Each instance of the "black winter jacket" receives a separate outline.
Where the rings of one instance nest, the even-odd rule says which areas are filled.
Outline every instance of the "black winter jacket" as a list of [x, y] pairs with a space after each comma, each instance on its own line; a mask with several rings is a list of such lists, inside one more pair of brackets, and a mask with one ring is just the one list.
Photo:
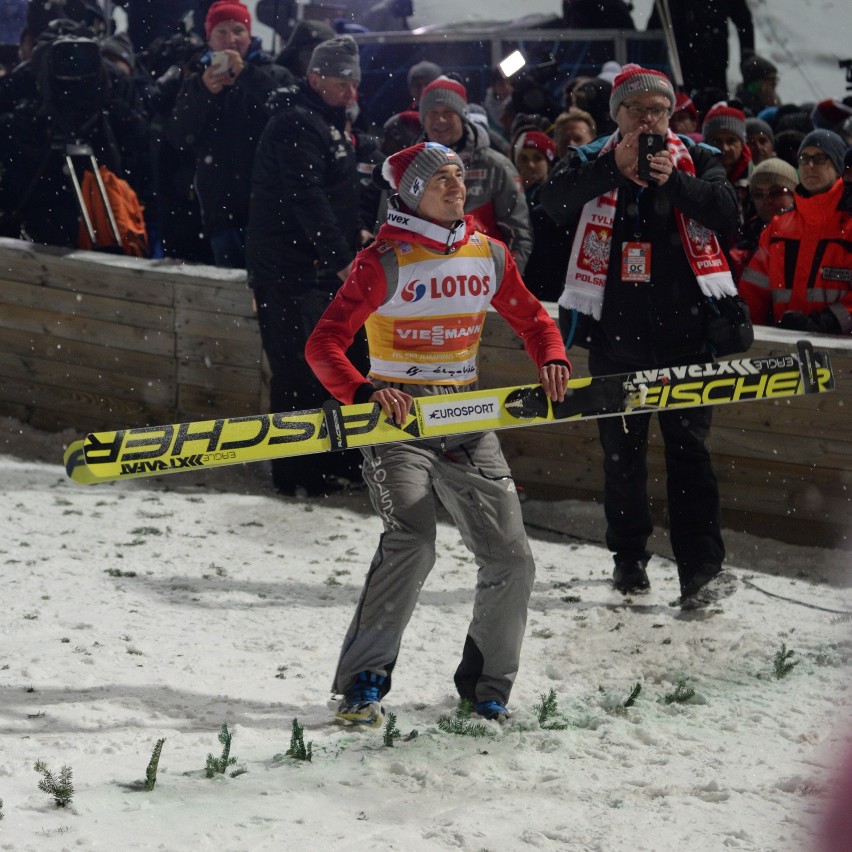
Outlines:
[[307, 288], [320, 279], [330, 280], [355, 257], [358, 233], [363, 224], [360, 209], [360, 187], [355, 151], [344, 130], [346, 118], [343, 108], [331, 108], [303, 80], [296, 87], [278, 92], [271, 107], [278, 110], [269, 121], [256, 152], [252, 183], [251, 206], [246, 248], [249, 287], [285, 284], [297, 290]]
[[[707, 356], [704, 321], [706, 299], [700, 289], [686, 255], [675, 218], [675, 208], [713, 231], [728, 232], [737, 225], [737, 197], [714, 150], [681, 137], [688, 147], [697, 172], [695, 177], [676, 169], [664, 186], [644, 189], [621, 175], [616, 165], [614, 151], [598, 156], [607, 139], [603, 137], [579, 149], [571, 149], [556, 167], [541, 194], [542, 205], [556, 223], [568, 227], [573, 236], [584, 204], [617, 186], [618, 196], [601, 320], [583, 317], [572, 342], [605, 352], [610, 357], [642, 367], [663, 366]], [[651, 282], [633, 283], [621, 281], [622, 244], [631, 240], [651, 243]]]
[[219, 95], [212, 95], [202, 82], [199, 74], [191, 74], [184, 81], [173, 109], [164, 126], [165, 139], [178, 150], [192, 150], [196, 156], [196, 191], [201, 207], [204, 224], [209, 236], [233, 227], [245, 227], [247, 223], [253, 159], [255, 150], [268, 119], [265, 105], [272, 91], [289, 80], [289, 73], [261, 53], [248, 54], [244, 69], [233, 86], [226, 87]]

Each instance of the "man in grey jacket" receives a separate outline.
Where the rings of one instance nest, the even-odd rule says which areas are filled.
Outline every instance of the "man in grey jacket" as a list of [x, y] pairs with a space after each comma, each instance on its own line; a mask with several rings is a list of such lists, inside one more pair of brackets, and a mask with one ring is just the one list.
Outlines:
[[473, 215], [479, 230], [506, 243], [509, 247], [520, 271], [523, 272], [532, 248], [532, 231], [529, 212], [519, 175], [511, 161], [490, 146], [487, 130], [467, 119], [467, 93], [464, 85], [443, 75], [424, 88], [419, 105], [421, 121], [426, 139], [453, 149], [459, 154], [466, 171], [467, 200], [464, 211]]

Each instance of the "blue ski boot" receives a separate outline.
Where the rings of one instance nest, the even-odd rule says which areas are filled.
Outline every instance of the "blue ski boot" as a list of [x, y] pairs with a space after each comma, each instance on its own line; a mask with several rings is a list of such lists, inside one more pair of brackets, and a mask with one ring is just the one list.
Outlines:
[[381, 694], [380, 687], [385, 682], [385, 677], [368, 671], [364, 671], [359, 673], [355, 682], [347, 691], [338, 707], [335, 718], [339, 720], [356, 726], [376, 728], [381, 727], [384, 722], [384, 709], [381, 704]]

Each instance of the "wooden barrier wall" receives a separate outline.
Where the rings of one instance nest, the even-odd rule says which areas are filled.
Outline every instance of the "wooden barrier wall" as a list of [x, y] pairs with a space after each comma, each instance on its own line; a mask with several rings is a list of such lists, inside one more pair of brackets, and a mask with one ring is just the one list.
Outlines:
[[[243, 272], [42, 247], [14, 240], [0, 240], [0, 413], [50, 432], [70, 428], [81, 434], [89, 430], [249, 414], [267, 410], [268, 398], [258, 330]], [[720, 483], [725, 526], [789, 541], [824, 546], [852, 546], [849, 521], [852, 495], [852, 435], [847, 418], [852, 408], [852, 340], [818, 336], [814, 344], [831, 350], [838, 388], [832, 395], [716, 407], [710, 442]], [[518, 482], [535, 498], [601, 500], [601, 452], [594, 422], [500, 432], [501, 440]], [[535, 371], [506, 322], [493, 313], [486, 323], [481, 359], [482, 386], [496, 386], [535, 381]], [[649, 489], [658, 520], [665, 518], [665, 477], [660, 436], [653, 426], [649, 457]], [[793, 349], [796, 334], [760, 328], [752, 354]], [[584, 350], [569, 353], [577, 376], [587, 371]]]
[[0, 384], [0, 413], [49, 431], [72, 427], [79, 431], [256, 413], [264, 409], [267, 396], [261, 370], [262, 349], [244, 272], [163, 261], [148, 261], [98, 253], [39, 247], [16, 240], [0, 239]]

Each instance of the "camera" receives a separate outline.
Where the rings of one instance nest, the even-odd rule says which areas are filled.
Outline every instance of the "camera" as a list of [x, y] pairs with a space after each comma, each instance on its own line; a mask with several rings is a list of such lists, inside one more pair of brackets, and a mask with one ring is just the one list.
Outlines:
[[52, 80], [71, 81], [80, 81], [95, 78], [100, 74], [102, 63], [99, 44], [95, 39], [73, 36], [61, 36], [53, 41], [48, 48], [48, 72]]

